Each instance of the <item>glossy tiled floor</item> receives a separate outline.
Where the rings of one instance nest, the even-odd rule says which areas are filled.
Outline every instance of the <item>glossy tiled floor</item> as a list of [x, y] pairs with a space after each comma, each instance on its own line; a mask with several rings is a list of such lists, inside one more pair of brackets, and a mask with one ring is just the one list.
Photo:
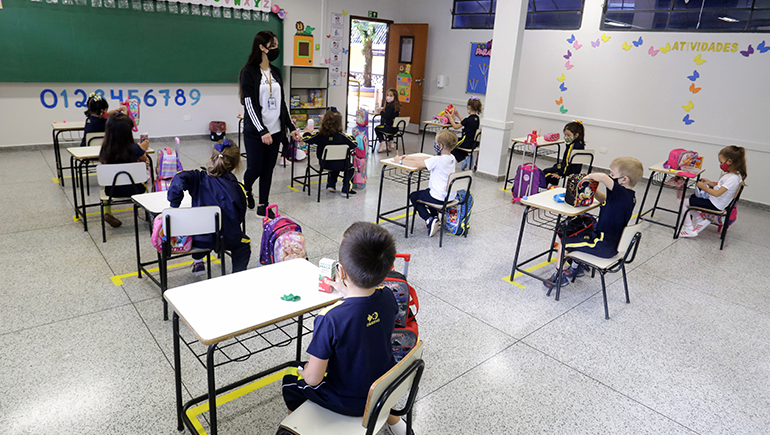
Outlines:
[[[442, 250], [419, 223], [412, 238], [404, 239], [402, 229], [383, 223], [396, 237], [399, 251], [414, 254], [409, 277], [421, 297], [420, 327], [427, 365], [415, 411], [416, 434], [482, 433], [505, 434], [753, 434], [766, 433], [770, 420], [770, 293], [765, 278], [770, 249], [766, 212], [743, 206], [723, 251], [719, 251], [716, 230], [708, 229], [699, 238], [673, 241], [669, 229], [645, 222], [639, 255], [629, 269], [631, 304], [624, 304], [621, 276], [611, 275], [608, 281], [610, 320], [604, 320], [599, 279], [584, 278], [564, 289], [558, 303], [533, 279], [519, 278], [522, 288], [507, 283], [523, 207], [510, 204], [510, 194], [500, 191], [502, 183], [474, 179], [475, 204], [469, 238], [445, 237]], [[36, 434], [66, 431], [79, 434], [175, 434], [171, 323], [162, 321], [160, 292], [150, 281], [132, 276], [135, 259], [131, 213], [115, 212], [126, 223], [118, 229], [108, 228], [107, 242], [102, 244], [98, 216], [92, 216], [88, 233], [73, 219], [71, 190], [53, 182], [53, 151], [0, 151], [0, 277], [0, 348], [4, 349], [0, 374], [0, 427], [5, 434]], [[271, 202], [303, 226], [311, 262], [335, 254], [343, 231], [354, 220], [375, 220], [380, 168], [375, 158], [371, 161], [369, 186], [350, 200], [323, 191], [321, 202], [289, 188], [289, 168], [276, 167]], [[272, 434], [285, 413], [278, 385], [269, 385], [219, 408], [220, 434]], [[290, 357], [292, 349], [279, 349], [218, 370], [218, 382], [228, 382]], [[205, 392], [204, 370], [188, 352], [183, 352], [184, 393], [188, 398]], [[182, 161], [187, 169], [204, 164], [212, 143], [200, 140], [182, 143]], [[527, 227], [522, 246], [523, 254], [534, 254], [549, 245], [549, 232]], [[385, 183], [384, 206], [400, 205], [404, 195], [403, 186]], [[195, 281], [187, 266], [169, 272], [172, 287]], [[260, 220], [251, 212], [246, 223], [256, 252], [261, 233]], [[152, 254], [148, 233], [142, 222], [144, 255]], [[673, 207], [675, 195], [666, 189], [661, 200]], [[407, 135], [407, 149], [416, 150], [419, 138]], [[550, 275], [551, 265], [538, 271]]]

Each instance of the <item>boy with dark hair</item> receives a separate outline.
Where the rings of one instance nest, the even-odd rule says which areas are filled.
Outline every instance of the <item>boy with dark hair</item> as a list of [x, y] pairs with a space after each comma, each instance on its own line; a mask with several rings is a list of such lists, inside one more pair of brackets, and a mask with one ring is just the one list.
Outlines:
[[[339, 251], [339, 261], [335, 281], [328, 283], [343, 296], [342, 300], [320, 312], [315, 320], [313, 337], [308, 347], [309, 361], [298, 369], [297, 373], [284, 376], [282, 390], [285, 402], [291, 413], [308, 399], [323, 407], [338, 413], [351, 416], [363, 416], [369, 389], [373, 383], [395, 365], [391, 344], [391, 336], [394, 328], [398, 307], [392, 292], [386, 288], [376, 288], [382, 283], [393, 264], [396, 252], [395, 243], [390, 233], [378, 225], [364, 222], [356, 222], [347, 229], [343, 236]], [[400, 421], [399, 417], [390, 415], [388, 422], [395, 425]]]

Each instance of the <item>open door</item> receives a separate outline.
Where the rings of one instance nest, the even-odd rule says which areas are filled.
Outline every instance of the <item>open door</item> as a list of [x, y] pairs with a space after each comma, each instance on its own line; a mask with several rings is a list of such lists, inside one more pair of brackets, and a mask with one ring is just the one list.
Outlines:
[[428, 30], [429, 24], [391, 24], [387, 48], [387, 88], [394, 88], [398, 91], [401, 104], [400, 116], [410, 116], [410, 124], [408, 131], [417, 132], [420, 126], [427, 47]]

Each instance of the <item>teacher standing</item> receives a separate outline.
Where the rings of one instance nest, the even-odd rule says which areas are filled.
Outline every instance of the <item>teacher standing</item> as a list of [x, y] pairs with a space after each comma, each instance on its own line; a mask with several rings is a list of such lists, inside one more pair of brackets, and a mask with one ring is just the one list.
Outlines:
[[247, 155], [247, 167], [244, 177], [244, 185], [247, 197], [247, 205], [252, 210], [255, 206], [255, 200], [252, 191], [253, 184], [259, 178], [259, 205], [256, 213], [261, 216], [265, 216], [268, 204], [273, 172], [281, 143], [287, 143], [286, 131], [290, 131], [297, 141], [300, 137], [292, 122], [285, 102], [282, 79], [280, 69], [270, 64], [278, 58], [280, 52], [276, 35], [270, 31], [261, 31], [254, 37], [251, 54], [240, 73], [239, 81], [241, 102], [245, 107], [244, 141]]

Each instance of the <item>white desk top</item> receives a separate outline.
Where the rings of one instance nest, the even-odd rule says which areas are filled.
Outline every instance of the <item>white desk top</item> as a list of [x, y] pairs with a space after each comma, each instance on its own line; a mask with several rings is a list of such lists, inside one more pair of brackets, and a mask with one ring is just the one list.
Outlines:
[[[98, 158], [102, 146], [88, 146], [84, 147], [70, 147], [66, 150], [74, 157], [79, 160], [94, 159]], [[156, 152], [152, 148], [148, 148], [145, 152], [148, 154], [152, 154]]]
[[[406, 170], [411, 172], [415, 172], [421, 170], [421, 168], [418, 168], [396, 163], [392, 157], [388, 159], [380, 160], [380, 163], [384, 165]], [[415, 153], [413, 154], [408, 154], [409, 156], [418, 157], [424, 157], [428, 158], [433, 156], [432, 155], [423, 153]]]
[[[651, 171], [655, 172], [666, 173], [670, 175], [677, 175], [681, 172], [691, 173], [695, 174], [696, 177], [705, 171], [705, 169], [690, 168], [686, 169], [678, 170], [673, 170], [664, 168], [663, 164], [666, 162], [662, 161], [653, 165], [648, 168]], [[686, 177], [689, 178], [695, 178], [693, 177]]]
[[[165, 209], [170, 208], [170, 204], [167, 198], [167, 191], [161, 191], [159, 192], [155, 192], [133, 195], [131, 198], [134, 202], [152, 214], [159, 214]], [[188, 192], [184, 190], [184, 197], [180, 206], [182, 208], [190, 208], [192, 205], [192, 199]]]
[[[553, 141], [547, 141], [540, 135], [537, 140], [537, 147], [548, 146], [564, 143], [564, 140], [560, 138], [559, 140]], [[527, 144], [527, 137], [523, 137], [519, 138], [512, 139], [512, 143], [508, 147], [511, 148], [517, 143]]]
[[583, 207], [573, 207], [568, 204], [555, 201], [553, 196], [565, 193], [566, 188], [556, 188], [533, 195], [521, 200], [521, 204], [560, 214], [564, 216], [570, 217], [579, 215], [595, 208], [599, 207], [601, 203], [595, 199], [591, 205]]
[[[204, 345], [214, 344], [252, 330], [300, 315], [335, 303], [341, 296], [336, 292], [329, 294], [318, 291], [319, 270], [317, 266], [303, 259], [296, 259], [260, 267], [167, 290], [164, 296], [173, 309], [195, 334]], [[289, 293], [300, 296], [301, 300], [294, 302], [285, 301], [280, 298]]]
[[58, 131], [65, 131], [84, 130], [85, 122], [83, 121], [78, 122], [54, 121], [52, 125], [53, 130]]

